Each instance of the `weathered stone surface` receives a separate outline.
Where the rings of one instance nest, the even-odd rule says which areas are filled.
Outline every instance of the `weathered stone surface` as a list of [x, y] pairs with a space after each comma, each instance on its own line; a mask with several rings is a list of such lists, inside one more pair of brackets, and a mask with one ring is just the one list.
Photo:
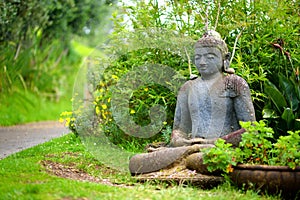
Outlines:
[[195, 153], [191, 155], [189, 155], [186, 159], [186, 166], [188, 169], [192, 169], [197, 171], [198, 173], [205, 174], [210, 174], [208, 170], [207, 169], [207, 165], [204, 165], [203, 162], [203, 153]]
[[201, 148], [206, 148], [212, 146], [210, 145], [195, 145], [191, 146], [186, 146], [174, 148], [168, 148], [160, 149], [160, 150], [149, 153], [138, 154], [134, 156], [130, 159], [129, 166], [130, 173], [134, 175], [137, 174], [142, 174], [157, 171], [161, 169], [169, 167], [176, 162], [181, 162], [183, 158], [184, 158], [189, 155], [200, 151]]

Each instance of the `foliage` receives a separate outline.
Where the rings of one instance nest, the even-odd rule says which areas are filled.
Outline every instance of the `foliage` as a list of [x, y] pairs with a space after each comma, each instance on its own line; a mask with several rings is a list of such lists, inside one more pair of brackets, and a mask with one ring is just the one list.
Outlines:
[[242, 134], [242, 139], [237, 148], [233, 148], [230, 144], [226, 144], [224, 140], [220, 139], [216, 142], [216, 147], [204, 150], [204, 164], [208, 164], [208, 171], [221, 170], [228, 173], [233, 170], [232, 166], [236, 166], [238, 164], [252, 164], [269, 165], [288, 166], [293, 169], [300, 164], [300, 154], [299, 150], [300, 148], [299, 131], [294, 132], [290, 131], [288, 136], [280, 136], [279, 140], [274, 140], [274, 132], [272, 128], [266, 126], [265, 121], [261, 121], [257, 122], [241, 122], [241, 126], [247, 131]]
[[277, 163], [281, 163], [282, 165], [286, 165], [293, 169], [297, 166], [299, 166], [300, 160], [299, 162], [300, 157], [300, 153], [299, 148], [300, 144], [299, 143], [300, 139], [299, 134], [300, 130], [295, 132], [289, 131], [287, 136], [280, 136], [276, 143], [274, 144], [274, 148], [270, 152], [274, 155], [270, 161], [270, 164]]
[[204, 154], [205, 153], [203, 158], [204, 164], [208, 164], [207, 168], [210, 172], [220, 170], [222, 170], [228, 173], [232, 171], [233, 170], [232, 166], [234, 166], [237, 164], [235, 160], [235, 153], [232, 148], [232, 144], [224, 142], [226, 141], [222, 139], [218, 139], [215, 143], [215, 148], [209, 149], [203, 149]]
[[274, 85], [271, 81], [265, 82], [264, 87], [264, 92], [268, 95], [269, 99], [268, 103], [265, 106], [263, 110], [264, 118], [268, 119], [271, 127], [272, 125], [278, 134], [283, 135], [289, 130], [295, 131], [300, 129], [300, 120], [299, 122], [300, 114], [300, 109], [299, 105], [300, 101], [300, 84], [293, 75], [289, 77], [281, 73], [277, 73], [279, 74], [273, 75], [278, 78]]
[[[118, 83], [119, 79], [125, 75], [130, 70], [148, 63], [152, 63], [163, 64], [172, 68], [187, 67], [187, 62], [177, 55], [157, 49], [141, 49], [136, 51], [130, 52], [122, 56], [111, 64], [104, 72], [100, 83], [96, 86], [97, 90], [95, 92], [95, 112], [98, 117], [98, 122], [102, 122], [99, 125], [112, 142], [121, 146], [126, 149], [128, 149], [128, 144], [137, 144], [138, 149], [142, 150], [147, 143], [162, 140], [168, 144], [171, 132], [166, 130], [173, 124], [174, 112], [176, 104], [176, 99], [174, 93], [170, 92], [170, 89], [154, 83], [150, 83], [142, 86], [133, 91], [130, 95], [129, 104], [129, 114], [137, 125], [142, 126], [148, 125], [150, 122], [149, 113], [151, 107], [158, 104], [162, 105], [167, 113], [167, 117], [163, 124], [164, 127], [161, 131], [161, 133], [148, 139], [137, 138], [126, 134], [117, 124], [112, 114], [111, 102], [112, 94], [112, 88]], [[170, 74], [166, 74], [165, 76], [173, 76]], [[133, 84], [130, 80], [128, 84]], [[149, 76], [146, 72], [144, 75]]]
[[[244, 0], [234, 1], [229, 0], [209, 1], [210, 0], [200, 2], [195, 0], [181, 1], [168, 0], [163, 2], [159, 1], [124, 1], [120, 3], [120, 9], [111, 14], [114, 26], [110, 41], [106, 44], [111, 50], [109, 56], [115, 58], [105, 69], [99, 82], [94, 83], [93, 95], [95, 102], [93, 113], [99, 117], [96, 121], [115, 144], [120, 144], [126, 149], [126, 143], [136, 143], [132, 141], [139, 141], [143, 146], [145, 141], [126, 135], [118, 125], [112, 113], [112, 109], [119, 110], [111, 107], [111, 87], [115, 86], [121, 78], [125, 76], [138, 67], [146, 63], [167, 65], [178, 71], [188, 79], [188, 69], [189, 63], [187, 58], [180, 60], [180, 56], [166, 49], [162, 51], [156, 48], [147, 48], [147, 42], [143, 37], [139, 37], [140, 43], [136, 48], [130, 49], [130, 35], [141, 30], [159, 29], [173, 32], [179, 36], [183, 35], [191, 39], [195, 43], [198, 38], [202, 36], [206, 29], [215, 29], [221, 34], [228, 45], [229, 51], [233, 51], [234, 44], [237, 38], [236, 52], [231, 63], [237, 74], [247, 81], [251, 89], [251, 93], [255, 108], [257, 120], [263, 119], [267, 110], [271, 113], [278, 112], [276, 106], [269, 104], [274, 102], [267, 86], [269, 82], [275, 83], [278, 79], [277, 74], [281, 73], [288, 77], [297, 77], [292, 66], [299, 66], [299, 54], [296, 50], [299, 44], [299, 28], [298, 23], [299, 9], [298, 2], [273, 0], [269, 1], [248, 1]], [[136, 123], [142, 126], [149, 125], [150, 120], [149, 109], [157, 104], [162, 105], [167, 112], [166, 126], [172, 126], [173, 115], [176, 96], [172, 95], [167, 89], [155, 84], [146, 84], [134, 90], [130, 96], [129, 108], [123, 115], [130, 115]], [[274, 129], [276, 137], [287, 132], [285, 130], [296, 130], [297, 126], [293, 125], [297, 123], [299, 106], [293, 105], [293, 115], [289, 111], [289, 107], [282, 107], [278, 116], [282, 116], [283, 121], [287, 122], [288, 128], [284, 129], [280, 128]], [[278, 54], [276, 44], [279, 40], [284, 42], [284, 50]], [[268, 118], [270, 125], [278, 125], [283, 123], [276, 118]], [[181, 43], [180, 45], [189, 48], [193, 47], [192, 43]], [[159, 139], [163, 135], [159, 133], [157, 138], [151, 138], [155, 141]], [[196, 73], [195, 66], [191, 63], [192, 71]], [[170, 45], [175, 42], [168, 38]], [[193, 58], [193, 53], [190, 53], [189, 57]], [[287, 91], [283, 96], [289, 96]], [[293, 104], [298, 104], [295, 100]]]
[[[64, 1], [46, 1], [28, 0], [24, 1], [16, 0], [11, 1], [6, 1], [1, 3], [1, 10], [0, 19], [1, 17], [0, 41], [5, 43], [12, 42], [29, 42], [37, 36], [42, 34], [43, 39], [48, 41], [54, 38], [63, 39], [67, 39], [70, 37], [70, 33], [75, 34], [85, 34], [85, 30], [88, 29], [92, 32], [94, 32], [96, 27], [98, 26], [102, 16], [99, 14], [107, 12], [107, 8], [102, 5], [112, 3], [112, 1], [98, 1], [88, 0], [80, 1], [76, 0]], [[67, 42], [66, 40], [61, 42]]]
[[58, 0], [48, 1], [28, 0], [24, 1], [16, 0], [4, 1], [0, 3], [0, 92], [11, 92], [16, 88], [20, 88], [38, 93], [42, 95], [58, 98], [62, 95], [62, 89], [67, 80], [66, 74], [74, 71], [73, 66], [80, 63], [80, 56], [75, 53], [70, 45], [71, 38], [74, 34], [87, 37], [97, 32], [95, 27], [99, 27], [101, 19], [108, 12], [107, 5], [111, 3], [110, 1], [104, 1], [88, 0], [80, 1], [76, 0], [64, 1]]
[[[264, 82], [268, 80], [274, 82], [279, 78], [275, 75], [280, 72], [284, 74], [292, 75], [296, 73], [290, 63], [293, 62], [294, 66], [299, 66], [299, 52], [295, 51], [299, 48], [299, 28], [298, 24], [299, 8], [299, 2], [293, 1], [246, 1], [242, 0], [236, 1], [227, 0], [213, 1], [176, 1], [168, 0], [163, 3], [156, 1], [140, 1], [129, 4], [124, 3], [124, 14], [128, 16], [126, 23], [119, 18], [115, 17], [116, 34], [127, 29], [149, 28], [153, 26], [175, 31], [188, 36], [196, 40], [202, 35], [206, 26], [210, 29], [216, 29], [225, 39], [230, 51], [233, 51], [233, 44], [239, 34], [241, 34], [236, 47], [236, 52], [232, 61], [232, 67], [235, 68], [236, 73], [244, 78], [250, 86], [256, 112], [257, 120], [263, 119], [264, 114], [263, 110], [268, 103], [265, 99], [269, 98], [269, 94], [264, 89]], [[278, 55], [277, 48], [273, 45], [279, 41], [284, 42], [284, 48], [290, 57], [291, 62], [287, 60], [285, 55], [280, 51]], [[275, 130], [278, 135], [283, 134], [284, 130]], [[276, 125], [282, 124], [277, 120]]]
[[[240, 158], [238, 159], [242, 162], [261, 164], [268, 164], [270, 158], [269, 155], [269, 151], [273, 148], [271, 138], [272, 140], [274, 136], [274, 132], [272, 128], [266, 127], [266, 125], [264, 121], [260, 121], [258, 122], [254, 122], [253, 124], [250, 122], [241, 122], [242, 127], [245, 128], [246, 132], [242, 134], [242, 140], [239, 145], [240, 151], [237, 148], [238, 153], [240, 153]], [[276, 156], [278, 155], [273, 155]]]

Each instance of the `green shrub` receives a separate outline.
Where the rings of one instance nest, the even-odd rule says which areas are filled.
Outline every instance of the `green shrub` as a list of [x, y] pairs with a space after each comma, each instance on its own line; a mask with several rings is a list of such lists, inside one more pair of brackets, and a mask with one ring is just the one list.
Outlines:
[[[108, 67], [104, 72], [100, 83], [97, 85], [95, 95], [95, 112], [98, 117], [98, 121], [101, 128], [113, 143], [121, 146], [126, 149], [131, 142], [137, 144], [139, 150], [143, 149], [146, 144], [157, 141], [169, 142], [171, 131], [166, 131], [173, 124], [174, 112], [176, 104], [176, 99], [174, 91], [170, 91], [170, 88], [167, 88], [154, 82], [139, 87], [130, 94], [129, 105], [124, 105], [128, 110], [129, 114], [135, 124], [142, 127], [150, 124], [150, 108], [158, 104], [163, 106], [167, 116], [165, 121], [163, 123], [163, 128], [158, 135], [148, 138], [138, 138], [124, 132], [118, 125], [112, 115], [111, 101], [112, 97], [112, 88], [131, 70], [138, 69], [138, 67], [151, 63], [162, 64], [173, 68], [179, 71], [188, 72], [187, 68], [188, 62], [182, 59], [180, 56], [172, 54], [171, 52], [163, 51], [159, 49], [139, 49], [139, 50], [131, 52], [122, 56]], [[163, 74], [162, 77], [164, 80], [165, 76], [172, 76], [172, 74]], [[129, 87], [134, 83], [129, 81]], [[150, 76], [146, 72], [144, 76]], [[137, 78], [133, 76], [133, 82]], [[177, 90], [180, 85], [176, 85]], [[182, 79], [179, 83], [183, 83]]]
[[223, 139], [219, 139], [216, 143], [216, 147], [209, 149], [204, 149], [204, 158], [203, 156], [204, 164], [208, 164], [208, 170], [211, 171], [220, 170], [227, 173], [232, 171], [234, 166], [238, 164], [267, 165], [284, 166], [288, 166], [293, 169], [300, 164], [300, 155], [299, 151], [300, 145], [299, 135], [300, 131], [293, 132], [289, 131], [287, 136], [281, 136], [277, 141], [274, 137], [274, 132], [272, 128], [266, 126], [265, 121], [253, 122], [255, 123], [247, 122], [241, 122], [241, 126], [247, 131], [242, 134], [242, 139], [237, 148], [233, 148], [231, 144], [226, 144]]

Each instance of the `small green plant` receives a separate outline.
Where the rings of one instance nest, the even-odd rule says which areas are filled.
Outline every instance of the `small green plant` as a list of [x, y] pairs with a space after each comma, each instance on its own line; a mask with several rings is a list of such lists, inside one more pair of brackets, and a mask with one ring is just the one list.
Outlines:
[[240, 122], [241, 126], [247, 131], [242, 134], [242, 139], [237, 148], [233, 148], [231, 144], [227, 143], [222, 139], [217, 140], [214, 148], [206, 149], [204, 151], [203, 163], [206, 164], [209, 171], [220, 170], [227, 173], [232, 171], [234, 166], [238, 164], [252, 164], [265, 165], [288, 166], [293, 169], [300, 165], [300, 140], [299, 131], [294, 132], [290, 131], [288, 136], [282, 136], [276, 141], [274, 138], [274, 132], [272, 128], [266, 126], [265, 122], [262, 120], [258, 122]]
[[234, 169], [231, 167], [236, 165], [236, 163], [235, 152], [230, 143], [225, 143], [225, 140], [221, 139], [218, 139], [215, 144], [215, 148], [208, 149], [204, 149], [205, 156], [204, 157], [204, 164], [208, 164], [207, 168], [209, 172], [220, 170], [227, 172], [227, 173], [232, 171]]
[[292, 132], [293, 131], [288, 131], [289, 135], [285, 136], [280, 136], [276, 143], [273, 146], [275, 147], [271, 150], [271, 154], [275, 155], [270, 160], [270, 164], [282, 163], [280, 164], [285, 165], [286, 165], [293, 169], [300, 164], [300, 138], [299, 133], [300, 131]]
[[239, 145], [239, 146], [240, 147], [235, 150], [238, 157], [240, 163], [263, 164], [268, 164], [269, 160], [270, 152], [273, 146], [272, 144], [272, 140], [274, 140], [274, 132], [272, 128], [266, 127], [266, 126], [265, 122], [261, 120], [262, 121], [250, 123], [252, 122], [240, 122], [241, 126], [247, 131], [242, 135], [242, 139]]

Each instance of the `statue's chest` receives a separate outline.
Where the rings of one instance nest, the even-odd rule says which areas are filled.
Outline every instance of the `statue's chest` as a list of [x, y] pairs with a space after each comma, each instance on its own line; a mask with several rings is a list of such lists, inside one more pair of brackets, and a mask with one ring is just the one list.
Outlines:
[[192, 124], [192, 137], [198, 137], [211, 138], [218, 137], [223, 134], [224, 128], [228, 130], [227, 124], [228, 116], [232, 116], [234, 111], [233, 106], [233, 99], [224, 89], [224, 87], [214, 87], [204, 84], [198, 84], [190, 88], [188, 95], [188, 107], [191, 118]]
[[216, 111], [220, 112], [220, 110], [226, 110], [231, 107], [232, 107], [232, 100], [231, 95], [226, 95], [226, 92], [225, 92], [223, 87], [219, 87], [209, 86], [205, 84], [198, 84], [191, 88], [188, 95], [188, 103], [189, 109], [192, 115], [194, 112], [199, 113], [199, 112], [206, 113], [210, 113]]

